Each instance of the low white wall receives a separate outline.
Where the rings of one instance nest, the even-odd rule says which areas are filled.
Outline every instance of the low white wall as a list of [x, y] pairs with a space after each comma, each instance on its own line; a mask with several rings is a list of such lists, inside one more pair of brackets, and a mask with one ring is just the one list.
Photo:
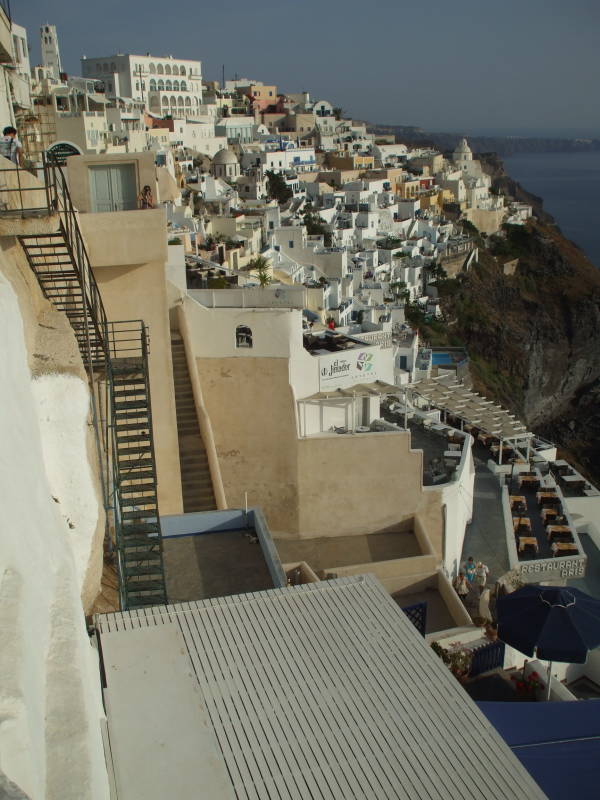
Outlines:
[[[76, 501], [76, 487], [87, 485], [73, 478], [82, 461], [67, 468], [74, 481], [55, 475], [50, 482], [46, 469], [62, 469], [68, 459], [81, 457], [82, 394], [77, 388], [73, 402], [67, 399], [60, 431], [46, 442], [48, 418], [59, 415], [56, 405], [64, 395], [65, 381], [49, 379], [32, 388], [20, 310], [12, 287], [0, 274], [0, 340], [3, 346], [0, 367], [0, 505], [2, 512], [0, 540], [0, 770], [34, 800], [58, 797], [62, 800], [105, 799], [109, 794], [100, 727], [102, 710], [98, 664], [87, 634], [79, 592], [84, 564], [85, 536], [74, 546], [79, 530], [65, 525], [65, 514], [83, 526], [92, 510]], [[73, 424], [80, 434], [66, 433], [70, 411], [76, 415]], [[54, 502], [55, 485], [60, 485], [61, 503]]]
[[442, 485], [442, 504], [445, 508], [445, 542], [443, 568], [447, 576], [455, 577], [459, 570], [467, 523], [471, 522], [473, 511], [473, 503], [475, 472], [472, 450], [473, 438], [467, 434], [459, 464], [456, 470], [454, 480], [448, 484]]

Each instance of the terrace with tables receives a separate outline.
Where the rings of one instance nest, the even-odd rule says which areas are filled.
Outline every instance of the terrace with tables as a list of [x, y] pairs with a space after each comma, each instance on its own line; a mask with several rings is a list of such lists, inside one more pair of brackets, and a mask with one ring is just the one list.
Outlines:
[[522, 577], [532, 576], [536, 581], [550, 577], [561, 578], [582, 576], [585, 572], [586, 556], [565, 503], [565, 498], [551, 476], [543, 476], [537, 469], [515, 475], [504, 491], [503, 498], [509, 555], [512, 568], [520, 568]]

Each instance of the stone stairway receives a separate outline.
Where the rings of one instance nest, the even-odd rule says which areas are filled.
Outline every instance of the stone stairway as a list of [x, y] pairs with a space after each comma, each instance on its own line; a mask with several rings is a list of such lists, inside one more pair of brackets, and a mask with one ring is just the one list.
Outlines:
[[198, 424], [191, 383], [187, 365], [184, 344], [180, 334], [171, 331], [171, 341], [177, 420], [182, 488], [184, 513], [217, 509], [207, 456]]

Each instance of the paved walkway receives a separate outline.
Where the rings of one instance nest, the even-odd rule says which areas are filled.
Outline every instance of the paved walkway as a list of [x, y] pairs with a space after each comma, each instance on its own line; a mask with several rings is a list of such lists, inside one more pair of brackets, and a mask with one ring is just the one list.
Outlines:
[[509, 570], [509, 564], [505, 529], [501, 501], [501, 488], [497, 479], [486, 466], [487, 451], [476, 445], [473, 452], [476, 472], [475, 477], [473, 512], [473, 521], [467, 528], [462, 552], [461, 567], [470, 555], [477, 561], [483, 561], [489, 568], [488, 586], [493, 586], [496, 581]]

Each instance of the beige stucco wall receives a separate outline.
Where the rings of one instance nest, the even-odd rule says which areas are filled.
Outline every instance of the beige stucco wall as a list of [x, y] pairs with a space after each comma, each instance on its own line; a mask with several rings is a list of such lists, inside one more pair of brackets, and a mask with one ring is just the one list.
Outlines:
[[166, 221], [164, 209], [80, 215], [80, 223], [96, 279], [98, 283], [109, 320], [144, 320], [149, 329], [150, 341], [149, 361], [153, 422], [158, 479], [158, 501], [161, 514], [173, 514], [182, 512], [181, 482], [171, 354], [166, 276], [167, 246], [165, 233]]
[[482, 232], [489, 234], [497, 233], [502, 223], [506, 213], [506, 209], [490, 210], [471, 208], [463, 211], [463, 216], [478, 228]]
[[285, 358], [202, 358], [196, 360], [208, 411], [212, 424], [229, 507], [242, 507], [247, 491], [249, 505], [261, 505], [273, 534], [309, 537], [373, 533], [395, 527], [403, 521], [417, 517], [439, 558], [442, 538], [441, 493], [424, 493], [421, 488], [422, 453], [409, 451], [409, 437], [405, 434], [380, 434], [298, 439], [294, 400], [289, 383], [289, 360]]
[[67, 159], [67, 179], [72, 200], [75, 207], [81, 212], [91, 212], [91, 203], [89, 173], [88, 166], [106, 166], [112, 164], [136, 164], [137, 193], [146, 185], [150, 185], [156, 203], [160, 200], [158, 189], [157, 171], [154, 152], [147, 151], [140, 153], [125, 153], [79, 156], [72, 156]]

